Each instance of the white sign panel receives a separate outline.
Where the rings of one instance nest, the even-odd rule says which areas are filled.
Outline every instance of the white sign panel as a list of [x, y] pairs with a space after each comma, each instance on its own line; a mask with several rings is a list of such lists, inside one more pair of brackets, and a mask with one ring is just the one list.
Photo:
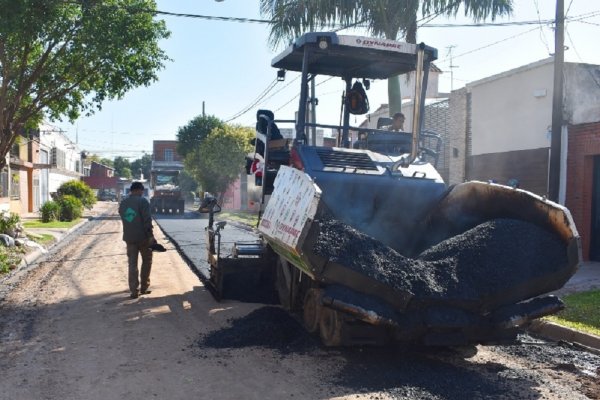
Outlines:
[[274, 190], [263, 214], [259, 227], [259, 231], [269, 237], [297, 250], [301, 233], [308, 219], [313, 219], [316, 212], [321, 192], [308, 175], [301, 171], [290, 167], [282, 166], [279, 170], [274, 183]]
[[348, 46], [367, 48], [372, 48], [380, 50], [387, 50], [410, 54], [416, 54], [416, 45], [414, 44], [399, 42], [392, 40], [380, 38], [372, 38], [355, 36], [345, 35], [338, 36], [340, 44]]

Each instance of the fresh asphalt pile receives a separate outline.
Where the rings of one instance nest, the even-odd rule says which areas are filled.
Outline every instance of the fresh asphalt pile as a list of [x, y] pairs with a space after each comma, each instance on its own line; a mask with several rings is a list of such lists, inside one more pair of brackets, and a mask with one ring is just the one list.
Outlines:
[[[450, 238], [428, 249], [415, 258], [409, 258], [371, 237], [336, 219], [326, 218], [319, 221], [320, 232], [312, 251], [329, 260], [391, 286], [396, 290], [411, 293], [415, 299], [426, 300], [430, 299], [456, 300], [476, 304], [483, 299], [498, 295], [518, 285], [529, 282], [565, 267], [567, 263], [566, 247], [557, 236], [527, 222], [509, 219], [495, 219], [479, 225], [459, 235]], [[530, 290], [537, 290], [534, 284]]]
[[304, 352], [315, 348], [319, 345], [316, 338], [308, 334], [299, 322], [292, 317], [289, 313], [279, 307], [267, 306], [258, 309], [241, 318], [229, 320], [231, 326], [203, 335], [198, 341], [198, 346], [202, 348], [215, 348], [219, 349], [226, 348], [263, 347], [286, 353], [291, 352]]

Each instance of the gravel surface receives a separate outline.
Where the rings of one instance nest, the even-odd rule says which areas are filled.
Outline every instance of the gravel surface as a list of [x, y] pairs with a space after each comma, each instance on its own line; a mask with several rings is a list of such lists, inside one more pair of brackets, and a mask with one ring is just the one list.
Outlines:
[[[542, 350], [531, 351], [528, 344], [505, 347], [477, 347], [478, 352], [465, 359], [465, 352], [415, 349], [404, 351], [392, 348], [325, 349], [314, 343], [317, 339], [298, 327], [296, 320], [275, 306], [253, 313], [257, 305], [232, 301], [216, 302], [165, 238], [157, 237], [170, 251], [155, 254], [152, 276], [152, 293], [134, 300], [128, 298], [126, 256], [118, 218], [104, 218], [91, 224], [54, 250], [10, 289], [0, 304], [0, 399], [129, 400], [164, 399], [249, 399], [253, 400], [306, 399], [549, 399], [580, 400], [598, 397], [598, 375], [587, 371], [597, 364], [598, 357], [538, 343]], [[187, 231], [190, 220], [174, 219], [173, 230]], [[216, 336], [226, 334], [236, 346], [226, 347]], [[264, 334], [273, 339], [276, 346], [258, 340]], [[207, 337], [214, 347], [198, 345]], [[201, 238], [197, 246], [205, 245]]]
[[[239, 318], [229, 320], [228, 326], [201, 336], [196, 344], [200, 350], [199, 355], [204, 358], [223, 357], [229, 365], [237, 351], [250, 350], [260, 353], [267, 362], [292, 358], [307, 365], [319, 378], [313, 384], [324, 394], [321, 398], [335, 397], [352, 394], [353, 398], [380, 399], [571, 399], [598, 398], [597, 371], [590, 373], [600, 363], [600, 357], [525, 336], [521, 337], [523, 344], [460, 349], [429, 348], [361, 347], [332, 349], [321, 347], [314, 336], [302, 329], [294, 317], [277, 307], [264, 307]], [[558, 380], [569, 380], [574, 386], [569, 389], [557, 384]]]

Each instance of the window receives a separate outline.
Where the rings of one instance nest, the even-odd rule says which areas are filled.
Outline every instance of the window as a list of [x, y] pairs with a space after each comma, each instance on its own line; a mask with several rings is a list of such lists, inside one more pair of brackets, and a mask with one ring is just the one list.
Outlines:
[[12, 173], [11, 175], [10, 196], [13, 199], [19, 199], [20, 197], [20, 177], [19, 173]]
[[8, 195], [8, 173], [6, 169], [5, 169], [0, 172], [0, 197], [7, 197]]
[[62, 150], [55, 147], [51, 149], [51, 163], [53, 167], [58, 168], [64, 169], [66, 166], [66, 161], [65, 152]]
[[164, 161], [173, 161], [173, 150], [171, 149], [164, 149]]

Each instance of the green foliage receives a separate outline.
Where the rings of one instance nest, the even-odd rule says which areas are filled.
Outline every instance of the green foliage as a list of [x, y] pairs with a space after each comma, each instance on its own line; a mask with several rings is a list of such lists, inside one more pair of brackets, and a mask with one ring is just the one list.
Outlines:
[[225, 126], [224, 122], [214, 116], [198, 116], [193, 119], [185, 126], [178, 129], [177, 138], [178, 143], [176, 149], [178, 154], [184, 158], [195, 149], [198, 149], [202, 141], [216, 128], [222, 128]]
[[60, 209], [60, 221], [72, 221], [76, 220], [80, 218], [83, 212], [84, 207], [81, 201], [76, 197], [72, 195], [64, 195], [59, 198], [58, 202]]
[[250, 140], [254, 135], [254, 129], [237, 126], [224, 125], [226, 126], [214, 129], [203, 141], [199, 147], [194, 149], [183, 161], [186, 169], [202, 187], [204, 191], [215, 193], [223, 193], [239, 176], [244, 166], [246, 154], [251, 151]]
[[100, 158], [97, 162], [105, 166], [107, 166], [113, 168], [114, 168], [114, 161], [108, 158]]
[[41, 217], [42, 222], [46, 223], [54, 221], [59, 220], [60, 216], [60, 207], [59, 203], [51, 200], [46, 202], [40, 207], [40, 211]]
[[180, 188], [182, 192], [187, 194], [186, 197], [189, 200], [193, 199], [193, 194], [197, 192], [198, 188], [198, 183], [194, 179], [194, 177], [189, 174], [185, 169], [179, 175], [178, 179]]
[[[157, 71], [163, 68], [168, 58], [158, 43], [169, 35], [165, 22], [154, 18], [155, 0], [113, 0], [91, 1], [35, 0], [0, 0], [0, 69], [2, 76], [0, 95], [3, 104], [0, 122], [0, 155], [6, 154], [15, 139], [15, 135], [24, 128], [35, 128], [45, 115], [51, 120], [68, 119], [72, 121], [84, 112], [91, 113], [106, 100], [120, 98], [131, 89], [148, 85], [157, 79]], [[6, 162], [1, 156], [0, 167]]]
[[[113, 167], [115, 168], [115, 172], [117, 176], [125, 178], [131, 178], [131, 168], [129, 160], [123, 157], [119, 156], [116, 156], [113, 162]], [[128, 173], [128, 176], [124, 176], [127, 175]]]
[[20, 247], [14, 247], [8, 248], [0, 245], [0, 273], [7, 273], [11, 270], [16, 268], [21, 261], [24, 250]]
[[3, 212], [0, 216], [0, 233], [7, 234], [15, 233], [13, 232], [19, 227], [20, 223], [20, 217], [18, 214], [10, 212]]
[[62, 184], [59, 188], [58, 192], [61, 197], [67, 195], [71, 195], [75, 197], [79, 200], [81, 204], [87, 208], [91, 208], [96, 202], [96, 197], [92, 189], [88, 185], [81, 181], [77, 180], [72, 180]]
[[152, 155], [144, 153], [140, 159], [134, 160], [131, 164], [131, 170], [132, 176], [139, 180], [140, 176], [141, 172], [147, 180], [150, 176], [151, 165], [152, 161]]

